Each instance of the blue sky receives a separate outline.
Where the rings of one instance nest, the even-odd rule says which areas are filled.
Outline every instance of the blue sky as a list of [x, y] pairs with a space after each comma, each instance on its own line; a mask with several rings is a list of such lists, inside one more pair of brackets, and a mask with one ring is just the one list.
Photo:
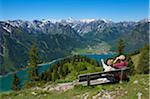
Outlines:
[[112, 19], [112, 21], [127, 21], [131, 20], [133, 21], [137, 21], [144, 18], [147, 18], [148, 16], [149, 1], [147, 0], [0, 0], [0, 20], [10, 20], [21, 19], [25, 20], [44, 19], [67, 19], [68, 17], [72, 17], [75, 19], [91, 18], [102, 19], [102, 18], [107, 19]]

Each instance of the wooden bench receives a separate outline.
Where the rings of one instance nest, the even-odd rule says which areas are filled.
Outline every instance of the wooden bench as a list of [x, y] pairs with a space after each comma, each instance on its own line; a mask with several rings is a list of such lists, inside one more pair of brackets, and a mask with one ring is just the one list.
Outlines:
[[[128, 76], [130, 68], [128, 66], [127, 68], [112, 70], [114, 71], [103, 72], [99, 72], [84, 74], [82, 74], [78, 76], [78, 80], [79, 84], [85, 85], [86, 83], [87, 86], [92, 85], [105, 83], [112, 82], [120, 81], [128, 79]], [[111, 81], [101, 82], [97, 80], [102, 78], [106, 78], [109, 79], [107, 78], [114, 79], [112, 81], [110, 80]], [[119, 78], [120, 79], [117, 78], [118, 76]], [[124, 77], [125, 76], [127, 77]]]

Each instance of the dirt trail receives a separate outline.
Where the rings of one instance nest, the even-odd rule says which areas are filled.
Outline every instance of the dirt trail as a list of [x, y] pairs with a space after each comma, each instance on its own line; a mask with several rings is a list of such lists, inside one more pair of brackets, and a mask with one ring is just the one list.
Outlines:
[[53, 90], [58, 91], [65, 91], [69, 89], [71, 89], [75, 86], [74, 85], [71, 81], [71, 83], [59, 83], [55, 85], [49, 84], [44, 85], [46, 86], [40, 87], [34, 87], [33, 90], [37, 90], [50, 91], [55, 91]]

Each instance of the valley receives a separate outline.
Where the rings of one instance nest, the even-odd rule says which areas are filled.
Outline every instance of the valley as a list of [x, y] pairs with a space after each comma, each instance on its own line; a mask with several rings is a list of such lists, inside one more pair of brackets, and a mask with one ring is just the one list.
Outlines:
[[15, 20], [1, 21], [0, 24], [1, 39], [0, 40], [1, 41], [0, 48], [0, 54], [1, 64], [0, 68], [1, 68], [0, 74], [3, 75], [21, 68], [25, 68], [27, 66], [28, 62], [28, 53], [30, 48], [31, 48], [35, 43], [38, 48], [38, 52], [42, 63], [48, 62], [55, 59], [73, 54], [82, 54], [86, 53], [95, 54], [107, 53], [112, 52], [110, 53], [115, 53], [116, 47], [116, 45], [119, 39], [123, 39], [124, 40], [126, 45], [125, 48], [125, 52], [133, 52], [147, 44], [148, 44], [148, 29], [149, 23], [148, 19], [141, 20], [137, 22], [125, 22], [127, 21], [120, 22], [116, 22], [98, 19], [94, 19], [96, 20], [85, 21], [87, 20], [71, 20], [73, 21], [64, 20], [57, 22], [54, 23], [48, 20], [35, 20], [31, 21]]

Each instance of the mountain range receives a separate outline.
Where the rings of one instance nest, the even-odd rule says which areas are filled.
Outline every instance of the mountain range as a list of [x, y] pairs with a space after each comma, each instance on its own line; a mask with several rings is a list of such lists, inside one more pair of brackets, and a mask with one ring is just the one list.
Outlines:
[[49, 20], [36, 20], [30, 21], [18, 20], [14, 20], [0, 21], [0, 65], [0, 74], [5, 74], [11, 71], [13, 71], [17, 69], [24, 68], [26, 67], [28, 59], [28, 52], [32, 45], [35, 44], [37, 45], [40, 57], [42, 61], [43, 62], [47, 62], [57, 58], [66, 56], [70, 54], [73, 50], [77, 48], [84, 49], [88, 47], [89, 46], [94, 46], [104, 42], [111, 46], [110, 51], [114, 51], [115, 49], [116, 43], [120, 38], [124, 40], [126, 44], [125, 52], [131, 52], [135, 51], [140, 48], [149, 43], [149, 39], [148, 35], [149, 31], [149, 21], [148, 19], [144, 19], [137, 22], [132, 21], [114, 22], [109, 20], [101, 19], [91, 19], [73, 20], [72, 18], [68, 18], [70, 19], [53, 22]]

